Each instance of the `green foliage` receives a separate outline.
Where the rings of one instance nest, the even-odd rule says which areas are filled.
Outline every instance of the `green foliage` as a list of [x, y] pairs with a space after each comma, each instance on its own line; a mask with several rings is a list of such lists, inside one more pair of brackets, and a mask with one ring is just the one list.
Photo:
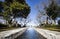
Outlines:
[[1, 13], [3, 8], [2, 3], [2, 1], [0, 1], [0, 13]]
[[60, 25], [60, 20], [58, 20], [58, 24]]
[[7, 22], [8, 20], [8, 24], [11, 24], [12, 20], [11, 16], [12, 17], [14, 18], [21, 17], [26, 18], [28, 15], [30, 11], [30, 7], [28, 5], [25, 1], [26, 0], [5, 0], [4, 2], [0, 2], [0, 9], [2, 7], [4, 8], [0, 10], [3, 10], [2, 14], [1, 12], [0, 15], [2, 15]]
[[0, 23], [0, 28], [3, 28], [8, 26], [4, 24], [2, 24]]
[[49, 3], [49, 5], [46, 9], [46, 11], [47, 15], [53, 19], [54, 21], [55, 19], [56, 18], [58, 14], [58, 9], [57, 11], [58, 7], [55, 1], [52, 1], [50, 5]]
[[9, 15], [12, 15], [14, 17], [22, 17], [26, 18], [28, 15], [30, 11], [30, 7], [26, 4], [25, 0], [5, 0], [4, 6], [4, 10], [7, 11], [8, 11]]
[[[4, 14], [3, 14], [4, 18], [8, 18], [9, 19], [12, 15], [13, 17], [24, 17], [25, 19], [28, 15], [30, 11], [30, 7], [26, 4], [25, 0], [22, 1], [22, 0], [21, 0], [21, 2], [19, 2], [20, 0], [5, 0], [5, 2], [3, 3], [3, 7], [4, 7], [4, 12], [3, 12]], [[24, 2], [22, 3], [22, 2]], [[23, 3], [25, 3], [23, 4]]]

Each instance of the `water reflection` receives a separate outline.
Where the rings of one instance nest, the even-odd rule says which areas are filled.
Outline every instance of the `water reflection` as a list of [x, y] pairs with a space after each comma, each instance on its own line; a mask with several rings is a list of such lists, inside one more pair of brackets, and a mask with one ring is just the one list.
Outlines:
[[18, 39], [44, 39], [42, 38], [41, 37], [33, 28], [28, 28], [27, 31], [25, 31], [22, 35], [17, 38]]

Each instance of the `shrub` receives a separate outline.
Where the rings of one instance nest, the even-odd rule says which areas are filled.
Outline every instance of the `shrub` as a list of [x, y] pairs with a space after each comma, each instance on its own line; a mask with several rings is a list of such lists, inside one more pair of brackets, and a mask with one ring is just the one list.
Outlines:
[[58, 20], [58, 24], [60, 25], [60, 20]]
[[7, 28], [7, 25], [3, 24], [0, 23], [0, 28]]

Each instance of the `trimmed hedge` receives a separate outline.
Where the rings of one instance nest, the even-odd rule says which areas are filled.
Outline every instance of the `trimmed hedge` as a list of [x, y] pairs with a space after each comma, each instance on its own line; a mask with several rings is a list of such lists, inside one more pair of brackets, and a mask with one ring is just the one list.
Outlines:
[[49, 28], [55, 28], [60, 29], [60, 25], [46, 25], [42, 27]]
[[1, 24], [0, 22], [0, 28], [7, 28], [8, 26], [4, 24]]

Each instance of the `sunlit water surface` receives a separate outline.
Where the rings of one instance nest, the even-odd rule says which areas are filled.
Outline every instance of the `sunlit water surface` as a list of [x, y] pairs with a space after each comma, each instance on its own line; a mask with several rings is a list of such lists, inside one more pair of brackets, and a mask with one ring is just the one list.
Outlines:
[[44, 38], [32, 28], [28, 28], [22, 35], [15, 39], [46, 39]]

